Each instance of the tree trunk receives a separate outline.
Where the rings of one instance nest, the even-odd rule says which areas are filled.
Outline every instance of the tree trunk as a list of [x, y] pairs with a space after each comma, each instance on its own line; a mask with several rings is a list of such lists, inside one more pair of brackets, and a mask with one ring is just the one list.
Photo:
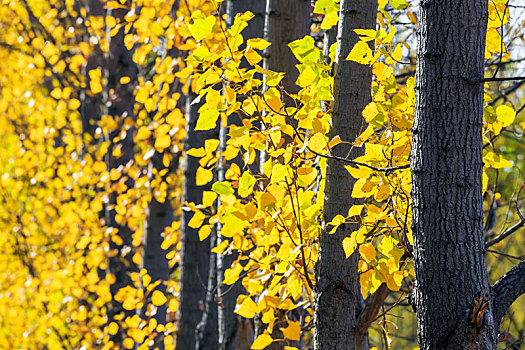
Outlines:
[[414, 248], [416, 284], [413, 297], [418, 319], [418, 336], [421, 349], [496, 349], [496, 333], [485, 263], [483, 236], [482, 175], [482, 141], [483, 89], [484, 61], [485, 39], [488, 14], [487, 0], [452, 0], [432, 1], [421, 1], [419, 20], [416, 87], [416, 106], [413, 133], [413, 147], [411, 156]]
[[[174, 213], [169, 194], [170, 189], [169, 187], [164, 201], [157, 200], [152, 192], [147, 212], [145, 235], [143, 239], [143, 255], [142, 266], [151, 278], [151, 283], [162, 281], [155, 289], [161, 291], [165, 296], [167, 289], [165, 283], [169, 280], [170, 274], [169, 262], [167, 256], [167, 250], [162, 248], [162, 244], [165, 238], [162, 235], [167, 227], [172, 225], [174, 218]], [[158, 173], [167, 168], [168, 170], [161, 178], [163, 182], [167, 182], [168, 177], [176, 172], [179, 166], [179, 153], [174, 154], [172, 146], [161, 153], [156, 151], [150, 162], [148, 172], [148, 177], [153, 181], [153, 169]], [[156, 307], [154, 317], [159, 325], [166, 325], [167, 319], [167, 303]], [[160, 350], [164, 350], [164, 336], [161, 331], [155, 338], [155, 343], [151, 348], [157, 347]], [[178, 6], [178, 1], [175, 1], [172, 6], [172, 15], [175, 19]], [[168, 168], [164, 165], [163, 158], [166, 153], [171, 157]], [[181, 97], [177, 102], [176, 108], [183, 108], [184, 99]], [[169, 54], [174, 59], [179, 53], [174, 47]], [[141, 313], [146, 316], [146, 320], [150, 316], [145, 313], [149, 311], [145, 309]], [[151, 296], [146, 304], [151, 306]], [[173, 92], [173, 83], [169, 90]], [[150, 291], [149, 293], [150, 297], [154, 291]], [[147, 292], [145, 289], [145, 296]]]
[[[108, 170], [121, 168], [121, 179], [112, 182], [109, 197], [109, 204], [106, 211], [106, 225], [111, 228], [116, 228], [118, 232], [111, 234], [119, 236], [121, 243], [114, 239], [110, 239], [110, 255], [108, 268], [110, 273], [115, 276], [115, 282], [109, 286], [112, 298], [111, 306], [108, 312], [108, 324], [114, 321], [120, 324], [120, 318], [115, 317], [122, 314], [126, 317], [132, 317], [136, 310], [124, 310], [121, 303], [113, 299], [118, 291], [125, 286], [134, 286], [129, 273], [137, 270], [132, 260], [133, 253], [132, 232], [125, 222], [124, 218], [117, 220], [117, 214], [115, 208], [120, 193], [116, 190], [116, 182], [123, 181], [127, 189], [133, 188], [134, 180], [126, 174], [126, 170], [133, 160], [134, 156], [133, 142], [134, 122], [134, 97], [133, 92], [138, 72], [137, 67], [133, 61], [132, 54], [126, 47], [124, 43], [124, 27], [114, 36], [109, 38], [109, 50], [105, 68], [107, 75], [107, 85], [104, 97], [105, 114], [111, 116], [118, 123], [116, 129], [109, 131], [108, 139], [110, 143], [106, 157]], [[108, 14], [120, 20], [124, 18], [126, 11], [121, 9], [108, 10]], [[122, 329], [109, 339], [117, 344], [123, 340]], [[120, 84], [120, 78], [127, 76], [132, 80], [129, 84]], [[114, 149], [120, 149], [120, 156], [113, 156]]]
[[[162, 281], [154, 290], [160, 291], [165, 295], [167, 290], [165, 282], [169, 280], [170, 271], [167, 256], [167, 250], [162, 248], [162, 243], [164, 240], [162, 234], [167, 227], [171, 226], [174, 219], [173, 209], [168, 194], [162, 202], [157, 200], [152, 193], [150, 202], [148, 206], [145, 235], [143, 239], [143, 253], [142, 266], [151, 278], [151, 283]], [[152, 316], [156, 320], [158, 325], [166, 325], [167, 303], [162, 305], [157, 306], [153, 314], [147, 309], [142, 310], [142, 315], [146, 319]], [[163, 153], [156, 153], [152, 158], [149, 168], [149, 178], [153, 180], [153, 169], [160, 171], [166, 168], [163, 163]], [[162, 181], [166, 181], [169, 175], [174, 173], [178, 167], [178, 159], [177, 155], [173, 155], [173, 160], [169, 163], [168, 172], [162, 177]], [[164, 349], [164, 337], [162, 332], [155, 337], [155, 347], [161, 350]], [[151, 305], [151, 298], [148, 298], [147, 305]], [[148, 293], [151, 297], [153, 290]]]
[[[181, 220], [181, 251], [180, 280], [180, 296], [178, 316], [177, 349], [182, 350], [194, 349], [196, 344], [196, 328], [201, 319], [205, 307], [206, 291], [206, 285], [208, 278], [211, 250], [209, 238], [201, 242], [198, 233], [198, 229], [190, 228], [188, 224], [193, 215], [192, 211], [183, 210]], [[200, 103], [190, 104], [198, 96], [194, 93], [190, 93], [187, 100], [186, 112], [187, 128], [187, 137], [185, 143], [185, 151], [194, 148], [204, 147], [205, 139], [218, 139], [218, 128], [207, 131], [195, 131]], [[196, 204], [202, 203], [203, 191], [211, 190], [211, 184], [196, 186], [196, 172], [199, 166], [199, 159], [185, 153], [183, 157], [184, 174], [182, 202], [192, 202]], [[209, 325], [205, 331], [203, 339], [207, 342], [202, 346], [207, 349], [215, 349], [217, 342], [217, 333], [216, 308], [211, 308], [208, 317], [210, 318]]]
[[[317, 264], [315, 294], [315, 334], [314, 343], [315, 349], [356, 349], [356, 331], [357, 321], [363, 305], [359, 284], [358, 266], [359, 252], [357, 251], [346, 260], [342, 240], [359, 228], [359, 224], [342, 224], [333, 235], [325, 231], [321, 233], [320, 242], [319, 259]], [[371, 100], [372, 69], [368, 66], [345, 60], [351, 49], [359, 39], [352, 29], [375, 29], [378, 1], [358, 0], [341, 0], [337, 41], [338, 45], [335, 61], [334, 92], [334, 102], [332, 122], [329, 138], [339, 135], [342, 140], [353, 142], [365, 127], [361, 112]], [[351, 206], [362, 204], [362, 200], [351, 198], [352, 189], [356, 181], [343, 166], [345, 165], [330, 158], [327, 163], [324, 208], [324, 221], [329, 222], [338, 214], [345, 215]], [[332, 149], [332, 154], [345, 158], [349, 153], [351, 145], [343, 143]], [[350, 154], [351, 159], [361, 156], [365, 150], [361, 148], [354, 148]]]
[[[223, 286], [224, 275], [224, 271], [229, 268], [237, 257], [237, 254], [223, 255], [218, 253], [217, 258], [217, 293], [220, 297], [221, 303], [218, 304], [219, 349], [242, 350], [238, 344], [248, 344], [248, 350], [253, 340], [253, 332], [239, 331], [242, 329], [251, 329], [245, 326], [253, 321], [244, 319], [234, 313], [237, 298], [243, 288], [239, 280], [234, 286]], [[228, 28], [232, 26], [236, 15], [247, 11], [251, 12], [256, 16], [249, 21], [249, 25], [243, 30], [242, 34], [245, 42], [249, 39], [263, 37], [264, 33], [264, 22], [266, 5], [266, 1], [262, 0], [229, 0], [226, 5], [226, 13], [227, 15], [226, 24]], [[228, 117], [228, 127], [220, 126], [220, 148], [221, 152], [225, 150], [226, 146], [228, 129], [232, 125], [242, 125], [242, 115], [235, 113]], [[236, 163], [242, 170], [242, 158], [239, 156], [230, 161], [222, 161], [218, 171], [218, 181], [224, 181], [225, 172], [230, 167], [232, 163]], [[220, 234], [220, 225], [217, 226], [217, 244], [220, 244], [224, 238]], [[240, 68], [248, 68], [247, 62], [243, 60], [240, 65]]]
[[295, 83], [299, 74], [295, 66], [298, 62], [288, 46], [289, 43], [295, 40], [300, 39], [309, 34], [311, 5], [309, 0], [267, 0], [264, 33], [264, 38], [272, 44], [265, 50], [264, 68], [279, 72], [287, 73], [281, 82], [285, 90], [289, 93], [297, 93], [299, 88]]
[[[311, 2], [307, 0], [267, 0], [264, 28], [264, 39], [272, 44], [264, 52], [264, 68], [270, 70], [278, 72], [285, 72], [285, 76], [281, 82], [281, 84], [286, 92], [293, 94], [299, 92], [299, 87], [295, 84], [299, 73], [295, 65], [299, 63], [288, 46], [288, 44], [309, 34], [311, 6]], [[285, 345], [297, 346], [297, 343], [286, 344], [282, 341], [275, 341], [266, 348], [266, 350], [278, 350], [283, 349]], [[255, 319], [255, 336], [261, 335], [263, 327], [261, 318], [258, 314]], [[277, 325], [275, 326], [271, 335], [272, 339], [282, 339], [285, 337]], [[260, 157], [260, 163], [261, 171], [266, 158], [266, 152], [261, 152]], [[283, 96], [285, 104], [291, 106], [293, 101], [286, 95]], [[285, 318], [284, 312], [276, 313], [276, 318]], [[285, 140], [288, 142], [281, 147], [291, 142], [291, 140]]]

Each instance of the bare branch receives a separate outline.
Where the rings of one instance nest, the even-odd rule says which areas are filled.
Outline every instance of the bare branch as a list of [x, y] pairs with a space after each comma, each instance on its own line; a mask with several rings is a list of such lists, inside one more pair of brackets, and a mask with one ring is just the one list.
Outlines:
[[525, 261], [523, 261], [513, 268], [506, 274], [499, 279], [492, 287], [493, 303], [493, 312], [496, 325], [499, 328], [500, 323], [507, 310], [518, 297], [525, 293]]
[[525, 225], [525, 220], [522, 220], [517, 223], [496, 237], [485, 244], [486, 249], [487, 248], [500, 242], [512, 234]]
[[356, 340], [357, 348], [363, 348], [364, 343], [370, 326], [377, 318], [378, 313], [385, 300], [390, 293], [390, 291], [384, 282], [380, 286], [376, 292], [369, 297], [366, 301], [365, 306], [359, 315], [356, 332], [357, 333]]

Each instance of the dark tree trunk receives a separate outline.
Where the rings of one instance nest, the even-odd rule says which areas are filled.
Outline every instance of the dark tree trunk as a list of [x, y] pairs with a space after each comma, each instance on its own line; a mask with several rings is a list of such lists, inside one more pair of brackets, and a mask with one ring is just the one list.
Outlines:
[[[133, 92], [138, 72], [137, 67], [133, 61], [132, 54], [126, 47], [124, 43], [124, 29], [122, 28], [116, 35], [108, 39], [110, 43], [105, 69], [107, 73], [107, 86], [104, 95], [105, 113], [113, 118], [117, 123], [117, 128], [109, 132], [108, 139], [110, 143], [106, 157], [108, 170], [121, 168], [121, 178], [111, 183], [114, 185], [120, 181], [124, 181], [127, 190], [134, 187], [134, 180], [127, 175], [126, 170], [133, 160], [134, 154], [133, 134], [134, 130], [134, 97]], [[109, 196], [109, 204], [106, 211], [106, 223], [108, 227], [118, 229], [116, 234], [122, 241], [117, 243], [114, 239], [110, 240], [109, 272], [115, 275], [115, 283], [109, 286], [112, 298], [111, 307], [108, 312], [108, 323], [115, 321], [120, 324], [116, 316], [122, 314], [126, 317], [131, 317], [136, 310], [124, 310], [121, 303], [113, 299], [121, 288], [133, 285], [130, 276], [130, 272], [136, 271], [136, 267], [132, 260], [133, 253], [132, 232], [124, 221], [118, 222], [115, 207], [119, 193], [112, 185]], [[127, 12], [121, 9], [108, 10], [108, 14], [122, 20]], [[118, 343], [124, 339], [121, 330], [110, 339]], [[120, 79], [125, 76], [130, 77], [131, 82], [127, 84], [120, 84]], [[113, 156], [113, 149], [121, 149], [120, 156]]]
[[[198, 234], [198, 230], [187, 226], [193, 216], [193, 212], [183, 210], [181, 220], [181, 254], [180, 277], [180, 296], [178, 316], [177, 350], [189, 350], [195, 348], [197, 337], [196, 330], [205, 308], [206, 292], [206, 285], [208, 278], [211, 250], [209, 238], [201, 242]], [[195, 131], [200, 103], [190, 104], [198, 96], [194, 93], [189, 93], [186, 106], [187, 136], [184, 147], [186, 151], [192, 148], [204, 147], [204, 140], [209, 139], [218, 139], [218, 128], [207, 131]], [[183, 193], [182, 202], [191, 202], [198, 204], [202, 203], [203, 191], [211, 190], [211, 183], [201, 187], [196, 185], [196, 172], [199, 166], [199, 159], [195, 157], [184, 154], [183, 159], [184, 172]], [[203, 332], [205, 343], [201, 345], [206, 349], [214, 349], [217, 345], [217, 308], [211, 308], [208, 315], [209, 319], [208, 326]]]
[[[285, 75], [281, 83], [285, 91], [289, 93], [296, 93], [300, 90], [296, 83], [299, 73], [295, 65], [299, 63], [288, 46], [291, 42], [302, 38], [310, 33], [310, 24], [311, 2], [307, 0], [267, 0], [264, 27], [264, 39], [272, 44], [265, 50], [264, 59], [264, 68], [278, 72], [285, 72]], [[283, 349], [285, 345], [298, 346], [296, 343], [286, 344], [282, 341], [275, 341], [266, 348], [268, 350], [278, 350]], [[263, 325], [260, 315], [257, 315], [255, 319], [255, 336], [261, 335], [263, 329]], [[270, 336], [274, 339], [282, 339], [285, 337], [277, 325]], [[266, 153], [261, 151], [260, 158], [260, 167], [264, 164], [266, 157]], [[286, 105], [293, 105], [292, 101], [286, 94], [283, 97]], [[285, 317], [284, 312], [280, 312], [276, 314], [276, 318], [281, 319]], [[288, 137], [285, 144], [280, 147], [284, 147], [292, 141]]]
[[[363, 307], [363, 303], [359, 287], [358, 263], [359, 255], [357, 251], [346, 259], [342, 243], [343, 239], [359, 228], [359, 224], [344, 224], [332, 235], [325, 231], [321, 233], [319, 259], [317, 264], [315, 294], [315, 325], [316, 329], [314, 341], [315, 349], [357, 349], [356, 332], [357, 320]], [[342, 140], [353, 142], [365, 127], [361, 112], [371, 100], [372, 69], [368, 66], [345, 60], [352, 48], [359, 39], [352, 29], [376, 29], [377, 1], [361, 0], [342, 0], [337, 38], [338, 47], [334, 64], [334, 100], [332, 126], [329, 137], [340, 136]], [[356, 181], [343, 166], [345, 165], [330, 158], [327, 162], [324, 208], [324, 221], [329, 222], [338, 214], [344, 215], [352, 205], [362, 204], [362, 200], [352, 199], [350, 194]], [[351, 146], [345, 143], [337, 146], [331, 152], [339, 157], [347, 157]], [[350, 159], [363, 155], [364, 149], [354, 148], [350, 154]]]
[[272, 44], [266, 49], [265, 55], [264, 66], [267, 69], [279, 72], [285, 72], [286, 74], [281, 83], [288, 93], [294, 93], [298, 92], [299, 88], [295, 83], [299, 74], [295, 66], [298, 62], [288, 46], [289, 43], [302, 38], [310, 33], [310, 17], [311, 5], [309, 0], [267, 0], [264, 33], [264, 38]]
[[[174, 215], [173, 208], [170, 202], [168, 193], [163, 201], [158, 201], [152, 193], [150, 202], [148, 206], [145, 235], [143, 239], [143, 253], [142, 266], [151, 278], [151, 283], [162, 281], [154, 290], [158, 290], [165, 294], [167, 289], [165, 284], [169, 279], [170, 271], [167, 256], [167, 250], [162, 248], [162, 244], [164, 240], [162, 235], [166, 228], [170, 226], [174, 219]], [[167, 303], [163, 305], [157, 306], [153, 314], [151, 314], [151, 310], [143, 309], [142, 314], [147, 320], [151, 315], [159, 324], [166, 325]], [[149, 168], [149, 177], [153, 180], [153, 169], [160, 171], [166, 169], [163, 163], [163, 153], [156, 153], [152, 158]], [[178, 155], [174, 155], [167, 172], [162, 177], [162, 181], [167, 181], [168, 176], [174, 173], [178, 167]], [[161, 350], [165, 348], [163, 342], [164, 338], [161, 332], [155, 338], [155, 347]], [[151, 300], [148, 300], [147, 305], [151, 305]], [[150, 297], [154, 291], [150, 291], [149, 293]]]
[[[433, 1], [421, 1], [419, 20], [416, 87], [416, 107], [413, 131], [413, 147], [411, 156], [414, 247], [416, 285], [413, 298], [418, 318], [418, 336], [421, 349], [496, 349], [496, 333], [486, 269], [483, 236], [482, 176], [482, 145], [483, 83], [473, 81], [483, 77], [485, 40], [488, 13], [486, 0], [451, 0]], [[486, 312], [480, 304], [488, 307]]]
[[[248, 349], [253, 339], [253, 332], [240, 331], [241, 329], [245, 330], [251, 328], [245, 326], [252, 320], [246, 320], [234, 313], [237, 298], [242, 290], [242, 286], [239, 280], [235, 286], [223, 286], [224, 275], [224, 271], [229, 268], [237, 257], [237, 254], [223, 255], [218, 253], [216, 262], [217, 264], [217, 293], [220, 297], [220, 302], [218, 306], [219, 349], [242, 350], [238, 344], [248, 344]], [[248, 26], [243, 30], [242, 34], [245, 41], [249, 39], [263, 37], [264, 33], [264, 23], [266, 4], [266, 0], [229, 0], [226, 5], [226, 13], [227, 15], [226, 24], [228, 28], [232, 25], [237, 14], [249, 11], [253, 13], [255, 17], [250, 20]], [[242, 116], [236, 113], [228, 116], [228, 127], [220, 126], [220, 150], [223, 151], [226, 147], [228, 128], [232, 125], [242, 125]], [[242, 158], [239, 156], [230, 161], [222, 161], [218, 171], [218, 181], [224, 181], [225, 173], [234, 161], [242, 170]], [[217, 226], [217, 244], [220, 244], [224, 238], [220, 234], [220, 225]], [[248, 62], [244, 61], [240, 63], [240, 68], [248, 68]], [[253, 167], [249, 169], [257, 169]]]
[[[174, 218], [174, 213], [170, 198], [169, 192], [172, 188], [168, 188], [168, 192], [163, 201], [157, 200], [152, 192], [150, 202], [148, 206], [145, 235], [143, 239], [143, 247], [144, 251], [143, 255], [142, 266], [151, 278], [151, 283], [158, 281], [162, 282], [154, 289], [160, 291], [165, 295], [167, 290], [165, 282], [169, 281], [170, 273], [169, 262], [167, 256], [167, 250], [162, 248], [162, 244], [165, 238], [162, 235], [167, 227], [172, 225]], [[154, 179], [153, 172], [153, 168], [158, 173], [167, 168], [168, 171], [161, 177], [163, 182], [167, 182], [168, 177], [176, 172], [179, 166], [179, 160], [180, 154], [172, 152], [173, 148], [171, 147], [166, 149], [160, 154], [157, 150], [152, 158], [149, 165], [148, 174], [150, 181]], [[158, 324], [166, 325], [167, 319], [167, 303], [156, 307], [154, 317]], [[151, 348], [157, 347], [160, 350], [164, 350], [164, 336], [161, 331], [155, 338], [154, 344]], [[172, 6], [172, 15], [175, 19], [178, 8], [178, 0]], [[165, 154], [171, 157], [168, 167], [165, 166], [163, 160]], [[172, 58], [176, 58], [179, 53], [174, 47], [169, 54]], [[175, 107], [181, 109], [184, 105], [184, 99], [180, 98]], [[144, 309], [141, 314], [145, 315], [149, 311]], [[169, 90], [173, 92], [173, 83]], [[148, 300], [147, 305], [151, 305], [151, 300]], [[150, 291], [150, 297], [154, 291]]]

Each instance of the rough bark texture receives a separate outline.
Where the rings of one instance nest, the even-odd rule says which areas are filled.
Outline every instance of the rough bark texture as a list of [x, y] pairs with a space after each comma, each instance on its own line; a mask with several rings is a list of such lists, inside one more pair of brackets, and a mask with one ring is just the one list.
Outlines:
[[[319, 257], [316, 272], [315, 301], [315, 325], [316, 329], [314, 341], [315, 349], [356, 349], [356, 331], [357, 320], [363, 305], [359, 287], [358, 264], [359, 252], [354, 253], [347, 260], [343, 248], [342, 241], [358, 228], [359, 224], [342, 224], [332, 236], [325, 231], [321, 233]], [[342, 140], [353, 142], [361, 132], [363, 125], [362, 111], [371, 99], [371, 90], [372, 72], [371, 67], [344, 60], [358, 39], [352, 29], [376, 29], [377, 1], [363, 0], [342, 0], [337, 38], [338, 46], [335, 62], [334, 105], [330, 138], [339, 135]], [[359, 204], [363, 201], [351, 198], [352, 189], [356, 180], [343, 168], [344, 164], [329, 158], [327, 165], [324, 207], [324, 221], [329, 222], [338, 214], [344, 215], [352, 205]], [[349, 153], [351, 145], [341, 144], [331, 151], [336, 155], [345, 158]], [[360, 148], [354, 148], [350, 154], [350, 158], [361, 156], [364, 150]]]
[[[201, 242], [198, 235], [198, 229], [189, 228], [188, 224], [194, 212], [183, 210], [181, 220], [181, 244], [180, 287], [180, 298], [178, 316], [177, 349], [182, 350], [194, 349], [196, 344], [196, 328], [202, 317], [205, 301], [211, 250], [209, 238]], [[194, 131], [198, 117], [198, 111], [201, 104], [197, 103], [191, 104], [197, 95], [192, 93], [188, 96], [186, 109], [187, 131], [187, 138], [184, 146], [186, 151], [192, 148], [204, 147], [205, 139], [218, 139], [218, 129], [207, 131]], [[196, 186], [196, 172], [199, 166], [199, 159], [185, 154], [183, 158], [184, 173], [183, 192], [183, 202], [192, 202], [199, 205], [202, 201], [203, 190], [211, 190], [211, 184], [203, 186]], [[209, 322], [210, 327], [204, 332], [206, 343], [202, 345], [207, 349], [215, 349], [217, 342], [217, 326], [216, 320]], [[212, 308], [208, 317], [216, 317], [216, 308]]]
[[[133, 146], [134, 100], [133, 89], [138, 73], [137, 67], [133, 61], [132, 54], [124, 45], [124, 28], [114, 36], [109, 39], [110, 43], [105, 69], [107, 73], [107, 86], [104, 96], [105, 113], [115, 119], [118, 124], [117, 128], [109, 132], [108, 138], [111, 142], [106, 157], [108, 170], [122, 168], [122, 178], [113, 182], [124, 181], [127, 189], [134, 187], [134, 180], [126, 175], [126, 168], [133, 162], [134, 152]], [[123, 313], [126, 317], [130, 317], [136, 312], [132, 310], [124, 310], [121, 303], [113, 299], [121, 288], [133, 284], [130, 277], [130, 272], [136, 271], [135, 265], [132, 260], [133, 253], [132, 232], [128, 226], [117, 221], [115, 207], [119, 194], [116, 190], [112, 189], [109, 196], [109, 204], [106, 211], [106, 226], [118, 229], [117, 235], [121, 238], [122, 242], [117, 244], [114, 240], [110, 240], [110, 255], [108, 267], [110, 273], [115, 274], [115, 282], [109, 286], [112, 299], [111, 305], [108, 311], [108, 323], [113, 321], [120, 322], [115, 316]], [[119, 9], [114, 10], [108, 10], [108, 14], [120, 19], [124, 18], [126, 11]], [[120, 331], [109, 339], [118, 344], [122, 340], [122, 335]], [[121, 86], [120, 79], [125, 76], [130, 77], [132, 82]], [[118, 158], [112, 154], [115, 148], [120, 148], [121, 154]]]
[[299, 88], [295, 83], [299, 73], [295, 66], [298, 62], [288, 46], [290, 42], [302, 38], [309, 33], [310, 19], [310, 12], [311, 8], [310, 1], [304, 0], [267, 0], [264, 35], [265, 39], [272, 44], [265, 50], [264, 68], [279, 72], [285, 72], [286, 74], [282, 81], [283, 88], [289, 93], [296, 93]]
[[411, 156], [414, 247], [416, 285], [413, 298], [418, 318], [418, 336], [421, 349], [496, 349], [496, 336], [490, 302], [486, 311], [476, 312], [475, 305], [484, 305], [489, 289], [485, 264], [483, 236], [482, 177], [482, 128], [483, 84], [472, 82], [483, 77], [485, 38], [487, 19], [487, 0], [424, 0], [420, 5], [417, 60], [416, 110], [413, 131], [413, 147]]
[[495, 329], [498, 330], [502, 318], [506, 313], [508, 309], [517, 298], [525, 293], [525, 261], [522, 262], [509, 271], [509, 272], [497, 281], [493, 286], [493, 309], [495, 324]]

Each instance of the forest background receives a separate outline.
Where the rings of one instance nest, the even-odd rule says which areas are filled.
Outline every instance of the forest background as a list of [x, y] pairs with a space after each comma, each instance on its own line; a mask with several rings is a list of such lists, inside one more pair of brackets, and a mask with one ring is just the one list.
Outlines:
[[[410, 157], [416, 100], [416, 70], [418, 3], [404, 0], [355, 1], [197, 0], [2, 0], [0, 7], [0, 160], [0, 348], [19, 349], [292, 349], [331, 348], [319, 330], [329, 322], [332, 339], [348, 343], [349, 332], [356, 348], [401, 349], [419, 348], [413, 298], [414, 278]], [[486, 37], [483, 121], [483, 180], [484, 242], [489, 280], [495, 282], [516, 265], [523, 266], [525, 176], [524, 97], [525, 7], [517, 1], [489, 0]], [[524, 345], [524, 297], [511, 306], [499, 326], [498, 348], [521, 349]], [[335, 294], [351, 285], [339, 300]]]

